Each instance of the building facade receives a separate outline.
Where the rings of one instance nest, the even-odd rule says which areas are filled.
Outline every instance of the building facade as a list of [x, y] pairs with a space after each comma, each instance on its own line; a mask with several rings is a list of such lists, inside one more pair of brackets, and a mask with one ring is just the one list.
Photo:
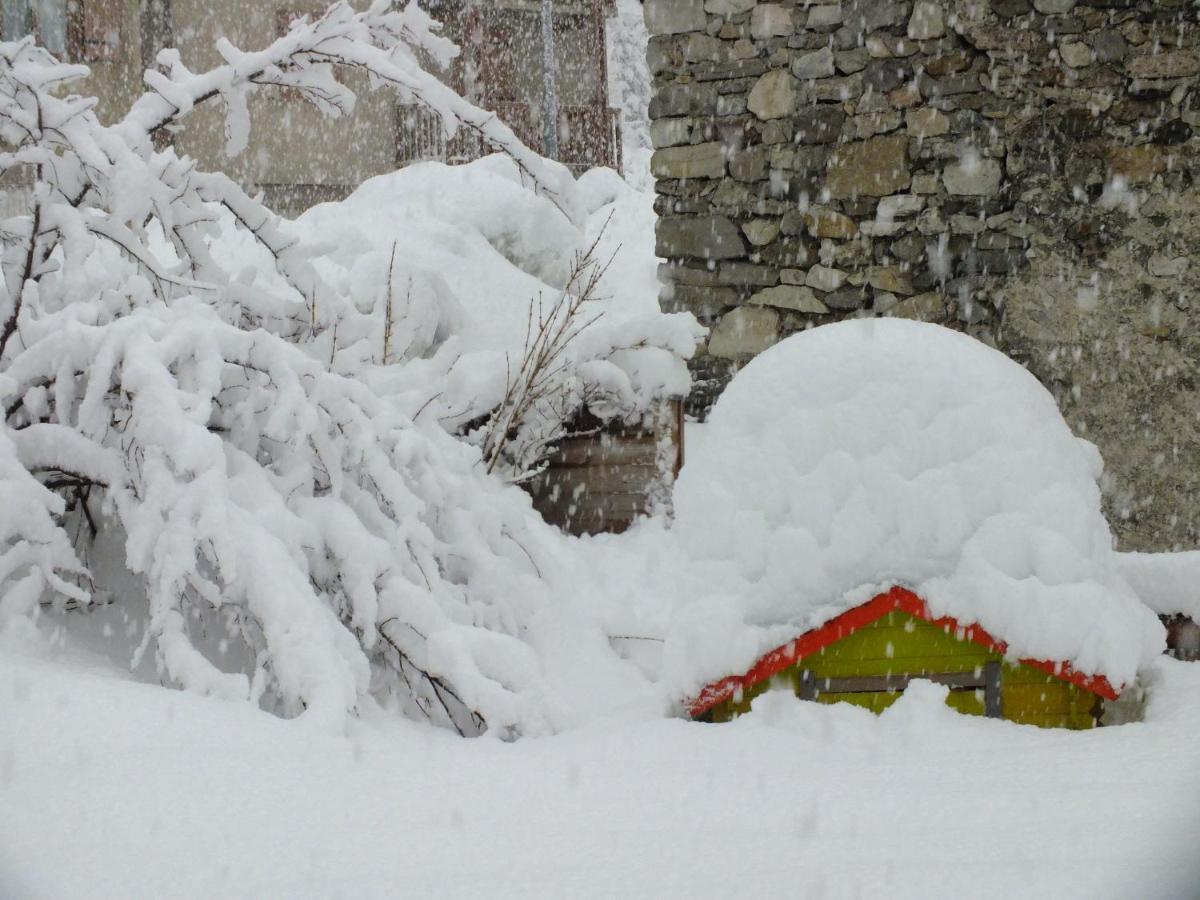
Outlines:
[[[304, 100], [285, 90], [262, 90], [250, 101], [255, 136], [248, 150], [233, 159], [225, 156], [224, 117], [218, 104], [198, 108], [165, 139], [208, 169], [224, 171], [248, 188], [263, 192], [270, 206], [292, 216], [317, 202], [341, 199], [368, 178], [418, 160], [468, 161], [490, 151], [465, 139], [446, 141], [440, 121], [421, 109], [399, 105], [391, 91], [370, 91], [365, 79], [350, 73], [342, 75], [359, 96], [355, 115], [344, 122], [332, 122]], [[322, 0], [243, 2], [239, 0], [3, 0], [0, 28], [5, 39], [31, 34], [63, 59], [89, 64], [92, 75], [77, 90], [98, 96], [101, 120], [118, 118], [143, 89], [142, 74], [163, 47], [176, 47], [190, 70], [202, 71], [222, 64], [215, 42], [223, 36], [242, 49], [257, 49], [284, 33], [297, 16], [319, 14], [329, 5]], [[540, 3], [517, 0], [433, 0], [429, 10], [463, 51], [443, 78], [474, 102], [496, 111], [528, 145], [541, 152], [547, 151], [544, 116], [546, 73]], [[575, 170], [619, 163], [617, 118], [609, 108], [605, 44], [608, 7], [600, 0], [552, 0], [550, 8], [554, 44], [552, 74], [558, 102], [557, 157]]]

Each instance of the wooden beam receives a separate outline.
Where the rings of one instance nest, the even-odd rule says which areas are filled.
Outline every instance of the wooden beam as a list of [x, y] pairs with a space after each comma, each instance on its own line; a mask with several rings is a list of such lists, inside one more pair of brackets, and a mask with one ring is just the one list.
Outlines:
[[984, 665], [985, 717], [998, 718], [1003, 718], [1001, 687], [1001, 677], [1002, 667], [999, 661], [989, 661]]
[[[895, 674], [886, 676], [861, 676], [828, 678], [814, 677], [805, 669], [801, 674], [798, 695], [805, 699], [814, 699], [821, 694], [901, 692], [914, 680], [922, 679], [945, 685], [955, 690], [978, 689], [987, 689], [987, 668], [994, 664], [988, 663], [983, 672], [970, 671], [959, 672]], [[997, 685], [999, 668], [997, 667]]]

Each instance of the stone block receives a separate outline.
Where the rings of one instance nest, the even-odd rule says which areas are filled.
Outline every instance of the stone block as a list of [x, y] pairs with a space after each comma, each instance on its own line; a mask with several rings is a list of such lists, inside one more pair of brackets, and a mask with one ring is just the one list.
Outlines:
[[1037, 12], [1047, 16], [1060, 15], [1067, 13], [1074, 9], [1076, 5], [1076, 0], [1033, 0], [1033, 5]]
[[986, 222], [975, 215], [971, 215], [963, 213], [959, 213], [951, 216], [950, 221], [951, 232], [955, 234], [965, 234], [972, 235], [982, 233], [986, 228]]
[[851, 0], [843, 4], [843, 18], [844, 28], [853, 35], [860, 35], [876, 31], [900, 24], [904, 19], [907, 9], [907, 4], [893, 0]]
[[833, 199], [846, 199], [860, 196], [881, 197], [900, 192], [909, 187], [911, 178], [907, 155], [907, 138], [903, 135], [889, 135], [838, 147], [831, 159], [825, 175], [825, 187]]
[[735, 152], [729, 159], [729, 174], [736, 180], [746, 182], [752, 182], [764, 179], [767, 175], [768, 152], [767, 148], [759, 146]]
[[1103, 30], [1094, 35], [1092, 43], [1097, 61], [1101, 63], [1114, 63], [1123, 61], [1127, 53], [1127, 45], [1125, 40], [1119, 32], [1112, 30]]
[[973, 55], [965, 50], [956, 50], [927, 60], [924, 66], [925, 72], [931, 76], [937, 77], [964, 72], [971, 67]]
[[867, 276], [867, 282], [873, 289], [906, 296], [913, 294], [913, 287], [911, 274], [902, 270], [895, 266], [873, 266], [868, 269]]
[[924, 208], [925, 202], [923, 197], [910, 194], [898, 194], [881, 198], [876, 209], [876, 219], [884, 221], [916, 215]]
[[906, 130], [916, 138], [928, 138], [941, 136], [947, 134], [950, 130], [950, 121], [948, 117], [937, 110], [930, 107], [921, 107], [907, 110], [905, 114]]
[[725, 155], [723, 145], [717, 141], [699, 144], [665, 148], [655, 151], [651, 158], [651, 173], [658, 178], [721, 178], [725, 173]]
[[858, 233], [858, 227], [854, 220], [834, 210], [814, 207], [803, 213], [802, 220], [806, 231], [811, 237], [845, 240], [855, 237]]
[[1083, 68], [1091, 65], [1094, 59], [1092, 49], [1088, 44], [1078, 41], [1065, 41], [1059, 45], [1059, 54], [1064, 64], [1072, 68]]
[[1030, 0], [990, 0], [990, 5], [992, 10], [998, 17], [1006, 19], [1027, 15], [1031, 11], [1032, 7]]
[[918, 79], [918, 85], [922, 96], [936, 101], [948, 97], [977, 92], [983, 90], [979, 75], [972, 72], [967, 72], [961, 74], [944, 76], [940, 78], [933, 78], [923, 73]]
[[914, 263], [923, 258], [926, 252], [926, 242], [920, 237], [910, 233], [890, 243], [888, 249], [891, 255], [906, 262]]
[[768, 288], [751, 296], [749, 300], [751, 304], [811, 314], [827, 314], [829, 309], [814, 293], [809, 287], [801, 285], [784, 284]]
[[649, 130], [652, 146], [656, 149], [689, 143], [692, 120], [688, 118], [659, 118], [650, 123]]
[[753, 219], [741, 225], [743, 233], [751, 245], [757, 247], [766, 246], [775, 240], [780, 234], [780, 226], [778, 221], [769, 219]]
[[751, 13], [750, 28], [752, 37], [757, 40], [766, 40], [774, 37], [787, 36], [792, 34], [794, 30], [791, 8], [779, 4], [765, 3], [755, 6]]
[[824, 292], [832, 292], [841, 287], [847, 281], [847, 274], [843, 271], [818, 264], [811, 267], [808, 271], [805, 284], [809, 287]]
[[947, 165], [943, 171], [942, 179], [948, 193], [955, 195], [978, 196], [989, 196], [997, 193], [1000, 189], [1003, 178], [1003, 171], [1000, 163], [993, 159], [981, 158], [970, 158]]
[[792, 141], [793, 127], [790, 121], [772, 120], [763, 124], [761, 131], [761, 142], [765, 145], [773, 145], [782, 144]]
[[857, 116], [853, 120], [855, 137], [860, 140], [869, 138], [879, 134], [884, 134], [895, 130], [899, 127], [903, 120], [900, 110], [889, 109]]
[[663, 72], [672, 71], [681, 67], [683, 63], [682, 54], [676, 42], [669, 36], [651, 36], [648, 42], [646, 55], [647, 65], [651, 75], [656, 75]]
[[643, 11], [646, 28], [651, 35], [670, 35], [704, 31], [707, 24], [704, 0], [645, 0]]
[[1200, 73], [1200, 58], [1191, 53], [1180, 51], [1153, 53], [1133, 58], [1126, 64], [1126, 71], [1132, 77], [1144, 79], [1162, 79], [1192, 77]]
[[813, 52], [800, 55], [791, 62], [792, 74], [801, 79], [813, 79], [829, 77], [834, 75], [836, 71], [834, 52], [827, 46]]
[[870, 60], [869, 55], [865, 48], [857, 48], [850, 50], [835, 53], [835, 65], [838, 71], [848, 75], [863, 71]]
[[940, 292], [927, 292], [910, 297], [900, 301], [886, 312], [887, 316], [904, 318], [927, 322], [934, 322], [941, 321], [945, 316], [945, 304]]
[[911, 190], [913, 194], [922, 195], [931, 195], [937, 193], [939, 183], [936, 175], [928, 173], [913, 175]]
[[842, 109], [835, 106], [814, 106], [799, 111], [795, 117], [795, 139], [798, 144], [827, 144], [838, 143], [846, 116]]
[[866, 68], [863, 74], [864, 80], [864, 86], [878, 93], [886, 93], [900, 86], [909, 78], [910, 68], [906, 62], [892, 59], [873, 60]]
[[866, 305], [871, 298], [868, 291], [864, 286], [848, 284], [824, 296], [825, 303], [832, 309], [847, 311], [860, 309]]
[[712, 331], [708, 345], [708, 354], [722, 358], [739, 358], [756, 355], [778, 341], [779, 315], [774, 309], [761, 306], [745, 306], [736, 308], [723, 315]]
[[791, 115], [795, 110], [798, 93], [796, 79], [785, 70], [773, 70], [760, 77], [749, 94], [747, 105], [749, 110], [762, 120], [777, 119]]
[[697, 217], [664, 217], [659, 219], [656, 230], [656, 255], [668, 259], [691, 258], [714, 260], [737, 258], [745, 255], [745, 247], [740, 231], [729, 218], [721, 216], [701, 216]]
[[841, 2], [827, 5], [813, 5], [808, 8], [807, 29], [815, 31], [824, 31], [831, 30], [842, 23], [844, 16], [843, 8]]
[[921, 104], [921, 94], [918, 82], [914, 79], [887, 93], [887, 102], [892, 106], [899, 109], [907, 109]]
[[732, 117], [745, 114], [748, 110], [748, 98], [746, 94], [718, 95], [715, 112], [716, 117]]
[[839, 103], [857, 99], [863, 95], [863, 76], [859, 73], [841, 78], [825, 78], [806, 82], [805, 87], [812, 100], [817, 101], [833, 101]]
[[945, 20], [942, 3], [931, 0], [919, 0], [915, 3], [907, 27], [907, 36], [913, 40], [921, 41], [939, 38], [945, 34]]
[[767, 287], [775, 285], [779, 282], [778, 270], [772, 266], [736, 261], [727, 261], [720, 264], [717, 270], [717, 283], [724, 286], [757, 287]]
[[737, 291], [729, 287], [715, 287], [681, 284], [669, 284], [664, 287], [661, 299], [664, 311], [672, 312], [685, 311], [693, 313], [702, 322], [707, 324], [715, 320], [722, 310], [737, 302]]
[[[818, 261], [817, 248], [811, 242], [798, 240], [794, 237], [780, 239], [761, 249], [758, 255], [761, 262], [782, 267], [784, 271], [809, 267]], [[805, 279], [802, 277], [798, 283], [803, 284]]]
[[1145, 184], [1151, 182], [1155, 176], [1167, 172], [1167, 154], [1161, 146], [1147, 144], [1130, 147], [1117, 147], [1109, 151], [1107, 161], [1111, 174], [1123, 176], [1130, 184]]
[[658, 86], [649, 104], [649, 116], [652, 120], [667, 117], [712, 115], [715, 111], [718, 95], [716, 87], [711, 85], [674, 83]]
[[755, 7], [757, 0], [705, 0], [703, 8], [706, 12], [721, 16], [730, 17], [740, 15], [749, 11]]
[[736, 40], [733, 46], [733, 54], [736, 59], [747, 59], [756, 57], [758, 54], [758, 50], [753, 42], [745, 38], [741, 38]]
[[1160, 278], [1177, 278], [1185, 274], [1190, 265], [1189, 260], [1186, 256], [1172, 257], [1157, 253], [1151, 256], [1147, 264], [1147, 270], [1152, 276]]
[[696, 33], [690, 33], [682, 40], [681, 48], [684, 61], [689, 63], [704, 62], [722, 63], [731, 61], [733, 57], [732, 46], [727, 42], [706, 34]]

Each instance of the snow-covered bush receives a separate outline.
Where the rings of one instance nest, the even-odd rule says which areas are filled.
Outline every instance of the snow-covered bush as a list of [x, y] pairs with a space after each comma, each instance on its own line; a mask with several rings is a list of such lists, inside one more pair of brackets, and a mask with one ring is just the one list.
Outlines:
[[[494, 471], [515, 482], [528, 474], [538, 455], [584, 406], [597, 418], [634, 424], [663, 397], [685, 394], [690, 383], [683, 359], [693, 351], [699, 330], [691, 315], [663, 315], [658, 308], [652, 197], [632, 189], [609, 169], [596, 169], [582, 175], [572, 195], [584, 225], [576, 229], [548, 199], [525, 188], [513, 161], [497, 154], [461, 167], [426, 162], [368, 180], [345, 201], [316, 206], [298, 218], [292, 228], [305, 241], [326, 248], [313, 264], [325, 282], [356, 301], [353, 321], [343, 319], [328, 349], [336, 367], [368, 378], [388, 395], [400, 393], [449, 430], [482, 447], [499, 445], [493, 438], [512, 431]], [[540, 321], [566, 338], [543, 373], [538, 404], [515, 404], [527, 343], [536, 344]], [[241, 268], [269, 271], [271, 259], [244, 237], [224, 229], [220, 249]], [[267, 282], [272, 291], [288, 294], [287, 284]], [[366, 372], [363, 362], [384, 362], [390, 365]]]
[[[558, 536], [536, 517], [522, 494], [487, 474], [478, 448], [451, 435], [437, 401], [457, 377], [503, 395], [503, 367], [455, 373], [454, 317], [440, 317], [403, 335], [391, 304], [409, 247], [389, 236], [390, 263], [366, 299], [298, 228], [280, 219], [223, 175], [199, 171], [191, 160], [154, 147], [153, 134], [207, 101], [224, 103], [229, 152], [239, 152], [249, 141], [248, 94], [283, 85], [335, 117], [353, 110], [354, 95], [332, 75], [336, 67], [351, 67], [442, 115], [448, 130], [469, 127], [506, 154], [515, 172], [569, 228], [586, 227], [578, 193], [565, 170], [529, 152], [496, 117], [472, 106], [421, 69], [419, 54], [445, 61], [454, 50], [415, 3], [397, 11], [381, 0], [360, 13], [341, 2], [256, 53], [219, 43], [225, 64], [207, 73], [190, 73], [171, 49], [145, 77], [150, 90], [112, 127], [96, 120], [93, 100], [66, 93], [88, 70], [59, 62], [29, 39], [0, 45], [0, 169], [30, 173], [28, 212], [0, 223], [0, 633], [33, 632], [39, 616], [106, 602], [144, 605], [147, 624], [139, 653], [154, 652], [162, 678], [184, 687], [219, 696], [255, 699], [284, 713], [335, 722], [365, 702], [397, 702], [469, 732], [486, 726], [502, 733], [545, 729], [549, 705], [535, 652], [521, 639], [525, 621], [550, 597], [538, 562]], [[611, 334], [570, 363], [569, 379], [626, 351]]]
[[936, 613], [979, 625], [1006, 642], [1013, 656], [1069, 662], [1080, 672], [1103, 675], [1120, 690], [1163, 651], [1163, 629], [1122, 577], [1097, 485], [1104, 464], [1094, 444], [1073, 435], [1050, 394], [1023, 366], [972, 338], [938, 326], [897, 319], [850, 320], [802, 332], [762, 353], [738, 373], [711, 412], [704, 441], [692, 454], [675, 487], [675, 535], [708, 588], [696, 590], [671, 627], [667, 653], [680, 693], [696, 690], [710, 679], [744, 670], [761, 654], [898, 584], [913, 588]]

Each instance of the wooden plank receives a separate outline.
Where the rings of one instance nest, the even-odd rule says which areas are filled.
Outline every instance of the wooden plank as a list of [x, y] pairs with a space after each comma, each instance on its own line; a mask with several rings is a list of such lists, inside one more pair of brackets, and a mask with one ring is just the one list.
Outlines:
[[830, 678], [815, 676], [806, 670], [801, 677], [801, 684], [805, 690], [814, 692], [818, 695], [822, 693], [843, 694], [856, 693], [895, 692], [904, 691], [913, 679], [922, 679], [949, 686], [953, 689], [967, 689], [986, 688], [985, 676], [974, 671], [958, 672], [942, 672], [919, 674], [898, 674], [879, 676], [834, 677]]
[[532, 493], [533, 506], [547, 522], [574, 534], [589, 534], [603, 532], [619, 532], [628, 528], [634, 520], [646, 512], [647, 498], [641, 493], [586, 494], [577, 498], [566, 493]]
[[561, 494], [580, 497], [590, 494], [615, 494], [630, 493], [645, 494], [648, 488], [656, 482], [657, 472], [653, 466], [623, 466], [598, 465], [588, 467], [561, 469], [550, 469], [530, 480], [531, 492], [540, 493], [557, 490]]
[[557, 450], [547, 461], [549, 468], [580, 467], [599, 465], [635, 465], [655, 467], [657, 448], [654, 439], [636, 440], [604, 436], [596, 439], [569, 439], [562, 442]]

